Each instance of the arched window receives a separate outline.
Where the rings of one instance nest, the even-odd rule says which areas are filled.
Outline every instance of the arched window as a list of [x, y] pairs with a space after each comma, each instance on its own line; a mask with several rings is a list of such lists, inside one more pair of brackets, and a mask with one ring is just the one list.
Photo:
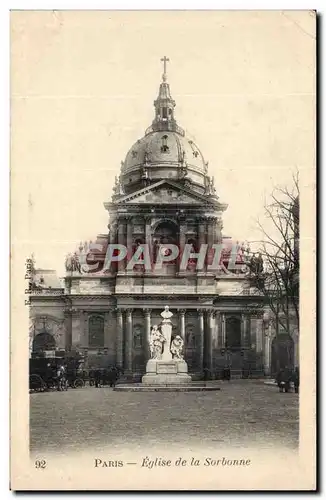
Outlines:
[[49, 350], [55, 350], [56, 348], [56, 343], [54, 338], [49, 332], [45, 331], [44, 331], [35, 336], [35, 337], [33, 341], [32, 350], [34, 352], [41, 352]]
[[[161, 221], [156, 227], [153, 234], [153, 252], [154, 262], [157, 262], [158, 258], [158, 251], [162, 252], [161, 255], [171, 255], [171, 248], [164, 248], [164, 244], [172, 244], [177, 245], [179, 238], [179, 230], [178, 226], [174, 223], [170, 221]], [[176, 265], [177, 259], [172, 260], [174, 261], [168, 261], [163, 264], [163, 267], [172, 267]]]
[[98, 315], [94, 315], [89, 318], [89, 346], [96, 347], [103, 347], [104, 345], [104, 319], [102, 316]]
[[166, 135], [165, 134], [162, 138], [161, 152], [168, 152], [169, 150], [168, 143], [167, 145], [168, 136]]

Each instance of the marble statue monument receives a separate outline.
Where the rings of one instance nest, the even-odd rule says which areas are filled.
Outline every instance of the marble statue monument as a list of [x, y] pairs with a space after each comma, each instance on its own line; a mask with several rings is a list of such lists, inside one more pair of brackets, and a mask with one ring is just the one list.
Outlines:
[[169, 306], [165, 306], [164, 310], [161, 314], [162, 320], [160, 324], [152, 326], [149, 343], [150, 357], [146, 366], [146, 373], [141, 380], [144, 385], [164, 386], [175, 385], [173, 386], [189, 384], [192, 378], [188, 375], [188, 366], [184, 359], [183, 352], [184, 342], [181, 336], [177, 334], [172, 340], [172, 323], [171, 319], [174, 314], [169, 310]]

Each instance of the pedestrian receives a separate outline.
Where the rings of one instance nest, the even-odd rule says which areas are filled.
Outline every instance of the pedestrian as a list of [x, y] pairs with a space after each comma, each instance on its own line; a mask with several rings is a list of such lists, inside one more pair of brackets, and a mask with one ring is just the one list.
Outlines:
[[276, 381], [278, 385], [279, 389], [279, 392], [284, 393], [282, 392], [288, 393], [290, 389], [291, 373], [287, 366], [285, 368], [281, 368], [278, 372], [276, 377]]
[[98, 367], [95, 371], [95, 387], [98, 388], [100, 387], [101, 381], [101, 372], [99, 368]]
[[295, 367], [294, 373], [292, 378], [294, 385], [295, 393], [299, 393], [299, 368], [297, 367]]

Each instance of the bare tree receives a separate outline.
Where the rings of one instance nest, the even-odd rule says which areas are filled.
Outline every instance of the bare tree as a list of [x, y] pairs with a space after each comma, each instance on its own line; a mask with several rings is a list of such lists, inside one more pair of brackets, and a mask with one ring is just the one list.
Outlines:
[[[264, 206], [267, 221], [264, 227], [258, 220], [258, 225], [262, 235], [258, 253], [252, 254], [248, 263], [250, 284], [264, 297], [265, 303], [271, 308], [277, 337], [280, 325], [289, 334], [292, 327], [299, 328], [299, 195], [298, 172], [293, 177], [293, 183], [291, 189], [279, 187], [272, 192], [270, 202]], [[265, 227], [269, 224], [270, 228]]]

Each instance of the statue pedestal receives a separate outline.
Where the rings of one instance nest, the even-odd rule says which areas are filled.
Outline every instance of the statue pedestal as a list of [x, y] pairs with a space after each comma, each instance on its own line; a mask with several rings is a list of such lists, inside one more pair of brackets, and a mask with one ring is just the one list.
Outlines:
[[147, 385], [153, 385], [157, 386], [164, 385], [183, 385], [191, 383], [191, 378], [188, 374], [188, 368], [187, 363], [183, 360], [167, 360], [169, 361], [161, 360], [151, 359], [147, 362], [146, 369], [146, 374], [142, 378], [142, 384]]

